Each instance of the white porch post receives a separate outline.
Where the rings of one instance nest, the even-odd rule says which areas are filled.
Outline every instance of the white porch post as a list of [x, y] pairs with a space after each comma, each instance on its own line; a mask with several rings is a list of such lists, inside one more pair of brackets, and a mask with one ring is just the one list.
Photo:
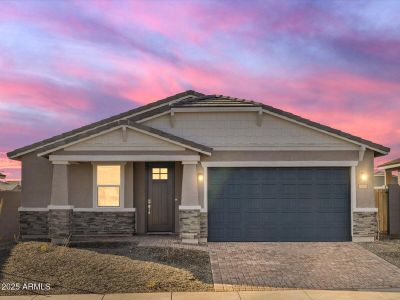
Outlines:
[[181, 204], [179, 207], [179, 216], [180, 232], [180, 236], [182, 243], [198, 244], [200, 236], [200, 206], [198, 193], [197, 174], [197, 161], [183, 161], [182, 195]]
[[72, 213], [72, 206], [69, 205], [68, 184], [68, 166], [69, 162], [65, 161], [66, 162], [53, 162], [53, 170], [51, 194], [48, 217], [49, 236], [52, 242], [58, 244], [62, 243], [64, 239], [69, 238], [71, 229]]

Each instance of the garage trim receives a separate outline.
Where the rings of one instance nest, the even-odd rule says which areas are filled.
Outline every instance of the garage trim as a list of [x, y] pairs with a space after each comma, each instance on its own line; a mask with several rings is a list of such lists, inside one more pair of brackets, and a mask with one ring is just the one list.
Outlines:
[[353, 237], [353, 212], [356, 212], [360, 210], [375, 210], [375, 208], [356, 208], [356, 167], [359, 162], [357, 161], [207, 161], [201, 163], [203, 167], [204, 186], [203, 207], [200, 212], [208, 212], [208, 167], [350, 167], [350, 190], [351, 188], [350, 203], [351, 237]]

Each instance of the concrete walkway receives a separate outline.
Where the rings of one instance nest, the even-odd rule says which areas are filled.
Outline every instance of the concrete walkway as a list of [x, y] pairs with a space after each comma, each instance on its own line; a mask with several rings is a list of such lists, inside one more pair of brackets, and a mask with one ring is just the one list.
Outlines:
[[66, 295], [44, 296], [17, 296], [13, 297], [5, 296], [0, 298], [2, 300], [8, 299], [13, 300], [89, 300], [179, 300], [183, 300], [187, 299], [192, 300], [277, 300], [351, 300], [400, 300], [400, 292], [378, 292], [356, 291], [337, 291], [315, 290], [281, 290], [279, 291], [250, 291], [228, 292], [195, 292], [151, 293], [112, 294], [102, 295]]

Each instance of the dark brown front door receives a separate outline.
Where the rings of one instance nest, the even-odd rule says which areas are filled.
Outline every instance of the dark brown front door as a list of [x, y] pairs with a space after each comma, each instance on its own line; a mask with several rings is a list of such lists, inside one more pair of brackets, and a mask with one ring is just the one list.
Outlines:
[[173, 232], [174, 208], [174, 163], [148, 163], [147, 174], [148, 181], [147, 196], [147, 232]]

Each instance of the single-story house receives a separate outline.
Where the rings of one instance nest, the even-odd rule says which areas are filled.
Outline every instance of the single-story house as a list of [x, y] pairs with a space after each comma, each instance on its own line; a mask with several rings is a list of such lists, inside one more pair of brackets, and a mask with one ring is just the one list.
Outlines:
[[[378, 168], [383, 174], [384, 172], [384, 185], [386, 186], [390, 184], [400, 184], [400, 175], [399, 177], [400, 169], [400, 157], [396, 159], [392, 160], [382, 164], [378, 166]], [[393, 175], [393, 172], [397, 172], [398, 176]], [[397, 178], [397, 183], [396, 181]]]
[[219, 95], [206, 95], [193, 91], [186, 91], [100, 121], [10, 152], [7, 157], [22, 161], [22, 203], [19, 209], [21, 237], [48, 237], [57, 242], [66, 237], [113, 236], [129, 236], [133, 234], [164, 233], [178, 233], [183, 243], [199, 243], [209, 241], [373, 241], [377, 229], [373, 179], [374, 157], [388, 154], [390, 149], [381, 145], [261, 103]]
[[[374, 173], [374, 185], [376, 189], [383, 188], [385, 187], [385, 177], [386, 175], [384, 171], [379, 170]], [[393, 175], [392, 174], [390, 182], [387, 183], [390, 184], [399, 184], [398, 177], [399, 176]]]
[[0, 191], [21, 191], [21, 185], [20, 181], [12, 180], [10, 181], [0, 181]]

